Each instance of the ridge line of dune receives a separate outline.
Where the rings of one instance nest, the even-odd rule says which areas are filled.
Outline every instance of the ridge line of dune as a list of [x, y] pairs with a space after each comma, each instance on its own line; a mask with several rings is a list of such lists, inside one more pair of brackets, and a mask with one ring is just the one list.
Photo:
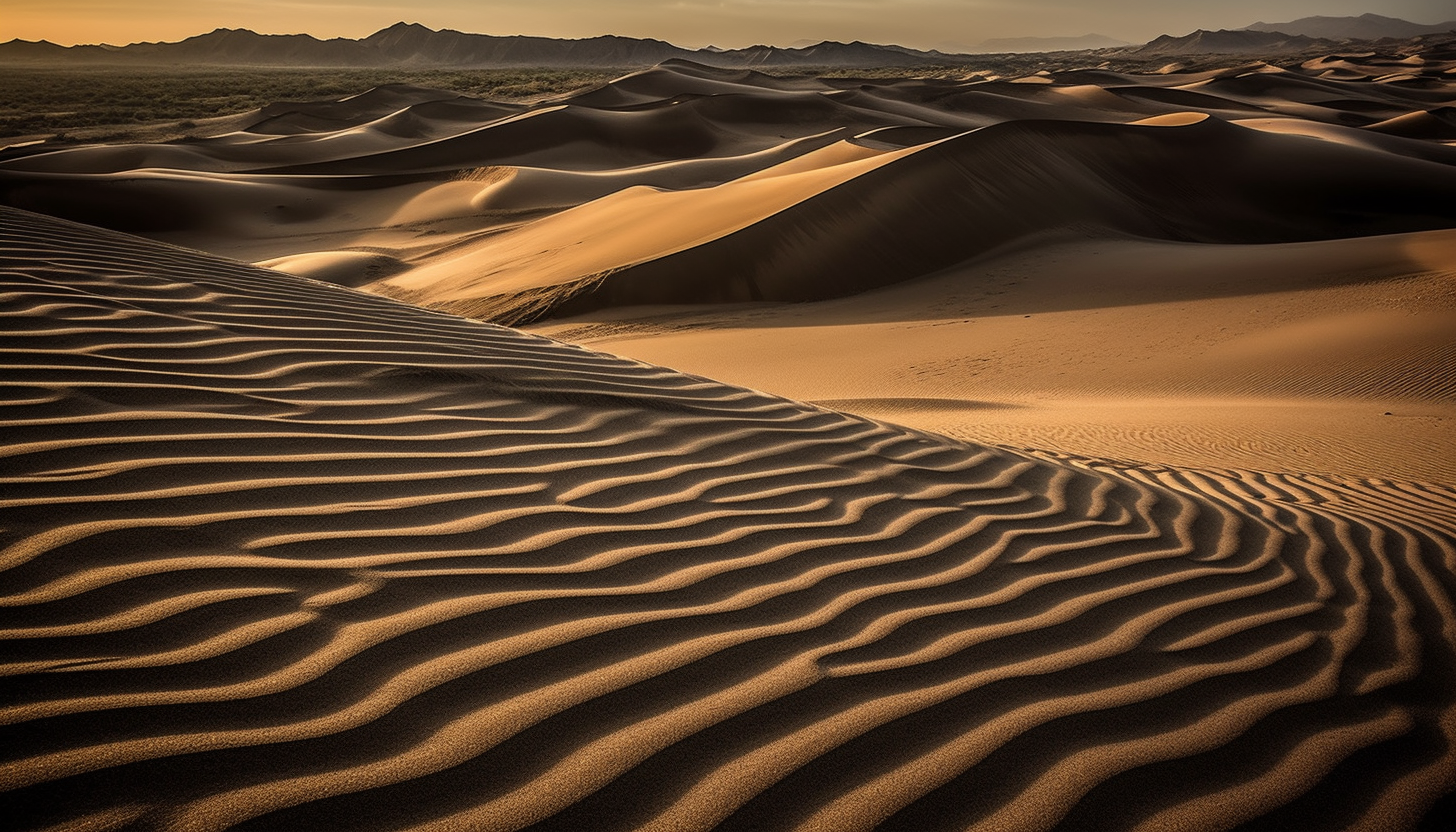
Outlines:
[[1225, 825], [1300, 815], [1317, 827], [1411, 827], [1456, 785], [1445, 751], [1456, 737], [1451, 566], [1456, 560], [1456, 493], [1442, 486], [1079, 460], [960, 443], [180, 249], [0, 207], [1, 316], [28, 335], [5, 342], [6, 481], [0, 565], [0, 812], [21, 829], [93, 824], [165, 829], [367, 828], [912, 829]]

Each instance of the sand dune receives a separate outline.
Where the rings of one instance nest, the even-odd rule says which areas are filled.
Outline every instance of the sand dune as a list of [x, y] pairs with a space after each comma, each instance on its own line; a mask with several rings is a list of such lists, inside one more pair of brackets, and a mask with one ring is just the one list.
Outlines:
[[1433, 50], [1135, 74], [1085, 66], [1003, 78], [787, 79], [672, 61], [583, 93], [524, 106], [395, 84], [339, 101], [278, 103], [237, 119], [233, 133], [169, 144], [34, 145], [0, 150], [0, 420], [0, 827], [22, 829], [665, 830], [1440, 829], [1456, 811], [1456, 508], [1456, 59]]
[[[539, 223], [481, 244], [478, 255], [443, 281], [434, 271], [388, 280], [382, 289], [400, 285], [420, 292], [434, 305], [507, 322], [521, 321], [510, 294], [488, 304], [455, 305], [456, 298], [484, 295], [492, 285], [509, 292], [527, 278], [538, 288], [563, 287], [551, 314], [570, 315], [598, 308], [670, 303], [816, 300], [840, 296], [924, 276], [1039, 232], [1079, 225], [1145, 238], [1217, 243], [1264, 243], [1441, 228], [1456, 224], [1456, 167], [1239, 128], [1206, 118], [1177, 126], [1115, 126], [1062, 122], [1013, 122], [932, 144], [781, 210], [749, 226], [666, 256], [629, 247], [594, 246], [595, 271], [569, 262], [559, 270], [552, 263], [581, 232], [553, 235], [560, 224]], [[601, 224], [621, 215], [616, 201], [580, 207], [572, 224]], [[540, 257], [522, 258], [517, 249], [541, 250]], [[699, 214], [715, 212], [705, 195]], [[533, 293], [529, 314], [542, 314]], [[654, 234], [652, 246], [669, 234]]]
[[1453, 773], [1456, 491], [1408, 482], [1129, 465], [964, 444], [132, 237], [0, 208], [6, 332], [4, 508], [0, 810], [13, 829], [880, 829], [1213, 828], [1410, 829], [1456, 786]]
[[920, 280], [836, 301], [774, 306], [639, 308], [539, 324], [534, 331], [707, 376], [972, 440], [1181, 465], [1295, 470], [1456, 483], [1456, 293], [1456, 232], [1449, 230], [1272, 245], [1213, 245], [1055, 234], [1026, 241]]
[[[417, 302], [506, 321], [641, 304], [823, 299], [916, 278], [1050, 229], [1079, 228], [1165, 240], [1266, 243], [1404, 232], [1450, 226], [1455, 149], [1448, 146], [1454, 60], [1434, 52], [1416, 64], [1406, 55], [1336, 55], [1283, 68], [1255, 60], [1216, 69], [1141, 75], [1095, 68], [1058, 69], [1020, 78], [848, 79], [781, 78], [672, 60], [590, 91], [532, 105], [501, 105], [442, 91], [395, 84], [341, 101], [278, 103], [256, 112], [233, 133], [169, 145], [127, 144], [12, 149], [0, 161], [0, 203], [148, 236], [254, 262], [349, 250], [391, 257], [408, 267], [379, 280], [357, 271], [339, 279]], [[759, 179], [820, 170], [768, 193]], [[901, 156], [863, 165], [869, 154], [902, 152]], [[614, 224], [620, 233], [609, 242], [594, 230]], [[631, 223], [622, 222], [624, 201], [638, 207]], [[753, 212], [722, 208], [760, 199]]]

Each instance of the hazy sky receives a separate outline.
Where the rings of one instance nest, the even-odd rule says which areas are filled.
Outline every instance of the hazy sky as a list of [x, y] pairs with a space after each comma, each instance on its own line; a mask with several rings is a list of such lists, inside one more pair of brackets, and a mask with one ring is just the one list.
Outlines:
[[1200, 28], [1238, 28], [1258, 21], [1275, 22], [1311, 15], [1352, 15], [1370, 11], [1430, 24], [1456, 17], [1452, 0], [1125, 0], [1113, 3], [1089, 3], [1076, 0], [637, 0], [415, 0], [409, 3], [387, 0], [0, 0], [0, 41], [19, 38], [60, 43], [126, 43], [143, 40], [177, 40], [221, 27], [247, 28], [266, 33], [308, 33], [320, 37], [360, 37], [401, 20], [469, 32], [577, 37], [611, 34], [658, 38], [691, 48], [711, 44], [730, 48], [760, 43], [787, 45], [800, 40], [860, 40], [925, 47], [951, 43], [972, 44], [990, 37], [1081, 35], [1094, 32], [1138, 43], [1165, 33], [1179, 35]]

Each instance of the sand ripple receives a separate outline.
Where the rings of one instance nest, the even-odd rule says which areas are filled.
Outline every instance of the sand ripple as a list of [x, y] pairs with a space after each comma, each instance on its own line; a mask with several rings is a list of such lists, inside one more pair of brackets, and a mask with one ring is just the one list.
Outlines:
[[134, 238], [0, 207], [0, 309], [5, 325], [0, 507], [0, 817], [23, 829], [940, 829], [1411, 828], [1451, 805], [1456, 707], [1456, 492], [1435, 485], [1128, 465], [968, 445]]

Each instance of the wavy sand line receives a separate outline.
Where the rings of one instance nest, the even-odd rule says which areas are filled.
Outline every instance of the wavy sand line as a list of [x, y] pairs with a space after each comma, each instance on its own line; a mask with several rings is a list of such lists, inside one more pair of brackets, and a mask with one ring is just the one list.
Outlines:
[[783, 400], [226, 261], [0, 208], [8, 319], [27, 335], [5, 342], [7, 434], [0, 631], [0, 809], [18, 828], [695, 829], [989, 829], [1209, 827], [1300, 818], [1307, 828], [1411, 828], [1453, 788], [1456, 495], [1441, 485], [1126, 464], [980, 447]]

